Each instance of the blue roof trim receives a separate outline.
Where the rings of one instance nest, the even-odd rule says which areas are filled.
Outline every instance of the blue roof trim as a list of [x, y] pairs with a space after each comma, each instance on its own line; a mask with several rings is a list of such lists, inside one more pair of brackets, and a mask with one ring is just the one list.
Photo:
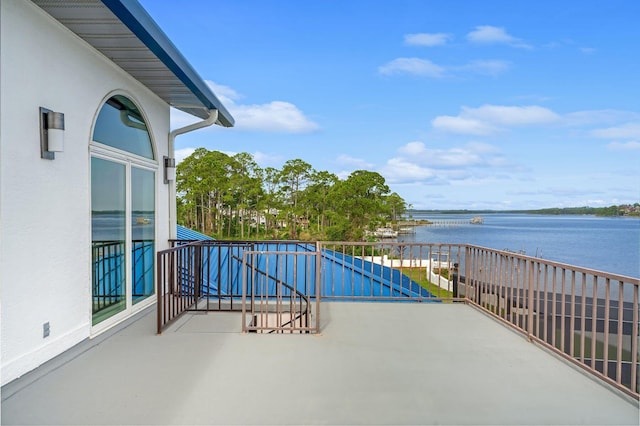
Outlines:
[[215, 240], [211, 237], [206, 235], [190, 229], [180, 225], [177, 225], [177, 233], [176, 235], [178, 240]]
[[185, 85], [204, 105], [208, 110], [215, 109], [219, 111], [218, 121], [225, 127], [231, 127], [236, 123], [229, 112], [192, 67], [146, 11], [136, 0], [101, 0], [103, 4], [153, 52]]

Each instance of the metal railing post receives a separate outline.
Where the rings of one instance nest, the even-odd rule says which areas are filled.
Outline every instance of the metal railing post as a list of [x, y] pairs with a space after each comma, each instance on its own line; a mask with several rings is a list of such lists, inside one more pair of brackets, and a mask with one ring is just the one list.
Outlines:
[[[246, 259], [247, 253], [244, 253], [242, 260], [242, 281], [241, 285], [242, 289], [241, 301], [242, 323], [242, 332], [247, 332], [246, 321], [246, 302], [247, 292], [246, 288], [247, 284], [247, 276]], [[253, 308], [252, 311], [253, 314]]]
[[454, 298], [458, 298], [459, 294], [458, 287], [458, 270], [459, 264], [454, 262], [452, 270], [452, 284], [453, 296]]
[[196, 245], [194, 248], [195, 251], [194, 256], [194, 264], [195, 268], [194, 275], [194, 288], [193, 292], [195, 301], [197, 303], [200, 297], [201, 292], [202, 278], [203, 271], [202, 266], [202, 245]]
[[525, 261], [525, 268], [529, 265], [528, 284], [528, 305], [527, 316], [528, 314], [527, 327], [528, 337], [529, 341], [532, 341], [534, 319], [533, 321], [534, 308], [534, 266], [532, 261]]
[[164, 293], [163, 277], [164, 277], [162, 273], [163, 269], [162, 264], [163, 257], [161, 252], [158, 252], [156, 256], [156, 267], [157, 271], [156, 280], [157, 306], [157, 335], [161, 334], [162, 330], [163, 301], [163, 291]]
[[316, 258], [315, 285], [316, 301], [315, 324], [315, 332], [318, 333], [320, 332], [320, 312], [322, 281], [321, 269], [322, 265], [322, 250], [320, 242], [316, 242]]

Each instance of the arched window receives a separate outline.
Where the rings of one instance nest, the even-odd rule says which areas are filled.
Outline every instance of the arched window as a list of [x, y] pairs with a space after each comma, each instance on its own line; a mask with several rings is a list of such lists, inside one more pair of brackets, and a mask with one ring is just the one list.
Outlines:
[[154, 158], [152, 140], [143, 116], [137, 106], [127, 96], [115, 95], [108, 99], [99, 111], [94, 127], [91, 146], [91, 204], [92, 226], [92, 304], [93, 324], [106, 326], [146, 306], [150, 296], [154, 294], [155, 224], [156, 177], [157, 163]]
[[146, 124], [142, 115], [134, 103], [123, 95], [116, 95], [107, 100], [98, 115], [94, 129], [93, 141], [97, 142], [150, 159], [154, 159], [153, 151], [150, 137]]

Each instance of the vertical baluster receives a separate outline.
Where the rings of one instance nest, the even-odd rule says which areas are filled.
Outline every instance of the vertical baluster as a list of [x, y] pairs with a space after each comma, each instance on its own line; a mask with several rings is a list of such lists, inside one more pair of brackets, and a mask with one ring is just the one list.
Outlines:
[[639, 321], [639, 285], [633, 285], [633, 307], [632, 322], [633, 320], [631, 339], [632, 339], [631, 346], [631, 382], [630, 387], [635, 393], [640, 393], [640, 387], [638, 381], [638, 357]]
[[616, 363], [616, 382], [620, 384], [622, 381], [622, 359], [623, 341], [623, 337], [624, 329], [623, 331], [624, 318], [623, 305], [624, 307], [623, 281], [619, 281], [618, 284], [619, 289], [618, 300], [618, 317], [617, 340]]
[[569, 353], [572, 357], [576, 357], [575, 350], [575, 324], [576, 292], [576, 271], [572, 269], [571, 274], [571, 288], [570, 311], [570, 329], [569, 342], [570, 346]]
[[581, 301], [581, 312], [580, 335], [580, 361], [584, 363], [585, 357], [585, 346], [586, 324], [586, 274], [582, 272], [582, 285], [581, 292], [582, 290]]
[[[242, 257], [242, 281], [243, 285], [241, 287], [241, 308], [242, 316], [241, 320], [242, 324], [242, 331], [245, 332], [247, 331], [246, 317], [247, 311], [246, 301], [247, 293], [248, 279], [247, 275], [246, 252]], [[220, 273], [220, 270], [218, 270], [218, 277]], [[218, 257], [219, 259], [220, 253]]]
[[[365, 282], [364, 267], [365, 249], [365, 245], [361, 245], [360, 248], [360, 254], [361, 252], [360, 259], [360, 286], [361, 284], [360, 294], [361, 296], [365, 296], [365, 287], [364, 280]], [[355, 266], [355, 261], [356, 259], [354, 257], [354, 262], [353, 266]], [[370, 294], [371, 297], [374, 294]], [[355, 251], [355, 247], [354, 245], [354, 249]]]
[[556, 334], [557, 327], [556, 323], [557, 313], [557, 300], [556, 296], [557, 292], [556, 288], [557, 280], [557, 270], [556, 266], [552, 266], [552, 271], [553, 275], [552, 280], [552, 328], [551, 326], [552, 333], [551, 338], [552, 342], [551, 343], [553, 347], [557, 347], [556, 344]]
[[599, 302], [597, 290], [598, 284], [598, 278], [595, 274], [593, 277], [592, 290], [592, 318], [591, 325], [592, 329], [591, 338], [591, 346], [590, 359], [591, 357], [590, 367], [595, 370], [596, 368], [596, 350], [598, 318], [598, 308]]
[[563, 268], [561, 268], [562, 277], [561, 282], [561, 292], [562, 290], [561, 297], [561, 329], [560, 350], [566, 353], [565, 348], [565, 339], [566, 317], [566, 290], [565, 292], [566, 284], [566, 270]]
[[604, 328], [603, 351], [603, 374], [608, 377], [609, 350], [609, 338], [611, 321], [610, 312], [610, 302], [611, 304], [610, 293], [611, 288], [610, 285], [610, 279], [606, 277], [605, 282], [605, 297], [604, 320]]

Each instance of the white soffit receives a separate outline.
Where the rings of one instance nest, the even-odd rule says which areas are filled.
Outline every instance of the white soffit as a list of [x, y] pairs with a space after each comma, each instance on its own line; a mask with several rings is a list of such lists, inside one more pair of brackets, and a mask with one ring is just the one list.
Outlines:
[[208, 118], [208, 110], [215, 109], [219, 111], [218, 124], [231, 128], [234, 124], [233, 117], [207, 85], [148, 14], [136, 0], [31, 0], [37, 5], [146, 86], [173, 107], [201, 118]]

